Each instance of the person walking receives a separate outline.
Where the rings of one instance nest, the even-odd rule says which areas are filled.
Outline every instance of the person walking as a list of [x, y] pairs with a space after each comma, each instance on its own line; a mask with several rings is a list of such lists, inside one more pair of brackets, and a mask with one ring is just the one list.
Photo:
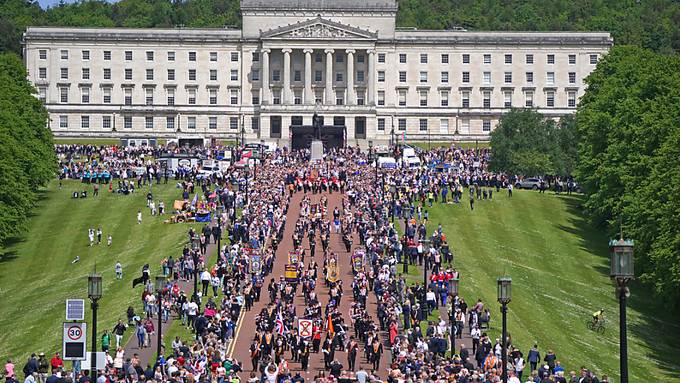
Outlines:
[[113, 328], [112, 332], [114, 335], [116, 342], [116, 348], [120, 347], [123, 336], [127, 328], [127, 325], [122, 322], [123, 321], [119, 319], [117, 324]]
[[141, 210], [138, 210], [137, 215], [137, 220], [138, 224], [141, 224], [142, 222], [142, 214]]

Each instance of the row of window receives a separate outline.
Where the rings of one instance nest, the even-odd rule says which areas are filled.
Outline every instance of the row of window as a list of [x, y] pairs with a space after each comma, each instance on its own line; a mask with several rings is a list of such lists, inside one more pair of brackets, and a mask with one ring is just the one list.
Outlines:
[[[485, 89], [482, 93], [482, 108], [491, 108], [496, 106], [492, 104], [492, 92]], [[534, 100], [534, 91], [528, 90], [524, 92], [524, 107], [532, 108], [537, 106]], [[503, 92], [503, 102], [502, 107], [507, 108], [518, 106], [513, 104], [513, 91], [507, 90]], [[461, 91], [460, 107], [465, 108], [470, 108], [470, 101], [471, 91]], [[555, 107], [555, 99], [556, 91], [550, 90], [545, 91], [546, 102], [545, 107]], [[440, 99], [440, 106], [445, 107], [449, 106], [450, 93], [447, 89], [439, 91]], [[419, 93], [419, 106], [429, 106], [429, 91], [422, 89]], [[567, 107], [576, 107], [577, 95], [577, 91], [567, 91]], [[398, 90], [398, 106], [407, 106], [407, 97], [406, 90]], [[385, 106], [385, 91], [378, 91], [376, 102], [378, 106]]]
[[[154, 88], [145, 88], [144, 105], [154, 105]], [[102, 90], [102, 104], [111, 104], [111, 99], [112, 87], [104, 87]], [[187, 89], [187, 104], [196, 106], [197, 94], [197, 89]], [[239, 93], [238, 89], [231, 89], [229, 93], [229, 105], [239, 105]], [[81, 97], [81, 103], [86, 104], [90, 103], [90, 87], [80, 87]], [[131, 88], [124, 88], [124, 105], [129, 106], [133, 105], [133, 93]], [[59, 87], [60, 97], [60, 103], [69, 103], [69, 87]], [[218, 105], [217, 89], [208, 89], [208, 97], [210, 105]], [[166, 91], [167, 99], [166, 97], [167, 105], [171, 106], [175, 105], [175, 89], [169, 88]], [[46, 88], [39, 86], [39, 97], [44, 101], [46, 97]]]
[[[535, 54], [525, 54], [525, 64], [531, 65], [534, 64]], [[556, 63], [556, 58], [555, 54], [546, 54], [546, 63], [552, 65]], [[419, 55], [419, 62], [426, 65], [429, 61], [429, 56], [426, 52]], [[492, 54], [483, 54], [482, 60], [483, 64], [492, 64]], [[568, 54], [568, 65], [575, 65], [577, 60], [577, 54]], [[462, 54], [461, 57], [462, 64], [470, 64], [471, 60], [471, 54]], [[504, 64], [513, 64], [513, 54], [504, 54]], [[593, 65], [597, 64], [598, 58], [598, 54], [589, 54], [589, 63]], [[449, 64], [449, 54], [440, 54], [440, 62], [443, 64]], [[407, 63], [407, 53], [399, 53], [399, 63]], [[385, 53], [378, 53], [378, 63], [385, 63], [386, 59]]]
[[[91, 50], [81, 50], [80, 60], [85, 61], [89, 61], [91, 56]], [[112, 51], [108, 50], [104, 50], [102, 53], [102, 59], [109, 62], [112, 58]], [[62, 49], [60, 52], [60, 60], [69, 60], [69, 49]], [[133, 61], [133, 51], [128, 50], [124, 52], [123, 57], [125, 61]], [[146, 61], [155, 61], [155, 51], [145, 51]], [[239, 52], [229, 52], [230, 62], [239, 62]], [[197, 61], [197, 51], [189, 51], [187, 59], [191, 62]], [[39, 49], [39, 60], [47, 60], [48, 53], [46, 49]], [[167, 61], [176, 61], [176, 51], [167, 51]], [[208, 52], [209, 61], [218, 62], [218, 52]], [[259, 60], [259, 54], [254, 53], [253, 57], [253, 61], [258, 61], [254, 59], [257, 56]]]
[[[464, 118], [460, 120], [459, 132], [463, 134], [470, 134], [470, 119]], [[445, 134], [449, 133], [449, 118], [443, 118], [439, 120], [439, 131]], [[429, 128], [429, 120], [425, 118], [420, 118], [418, 122], [419, 131], [427, 132]], [[405, 131], [407, 126], [407, 118], [398, 118], [396, 129], [400, 131]], [[482, 128], [483, 132], [491, 132], [491, 119], [482, 119]], [[386, 118], [377, 118], [377, 130], [383, 132], [385, 131], [386, 122]]]
[[[147, 129], [154, 129], [161, 118], [155, 118], [152, 116], [144, 116], [144, 127]], [[101, 128], [105, 130], [112, 130], [112, 116], [101, 116]], [[177, 128], [175, 116], [167, 116], [165, 119], [165, 128], [169, 130], [174, 130]], [[80, 118], [80, 127], [83, 129], [90, 129], [91, 117], [83, 114]], [[59, 128], [65, 129], [69, 129], [69, 119], [67, 115], [59, 115]], [[215, 116], [208, 116], [208, 129], [215, 130], [218, 128], [218, 118]], [[197, 117], [193, 116], [188, 116], [186, 128], [191, 130], [196, 129], [197, 123]], [[123, 116], [123, 129], [132, 129], [133, 125], [133, 116]], [[234, 130], [238, 129], [239, 117], [229, 117], [229, 129]], [[259, 117], [251, 117], [251, 126], [254, 132], [259, 130]]]
[[[155, 125], [164, 119], [151, 116], [144, 116], [144, 128], [151, 130], [157, 127]], [[166, 116], [164, 125], [167, 130], [173, 130], [177, 129], [176, 116]], [[112, 116], [101, 116], [101, 128], [104, 130], [112, 130]], [[83, 114], [80, 118], [80, 129], [90, 129], [91, 117]], [[69, 119], [67, 115], [59, 115], [59, 128], [64, 129], [69, 129]], [[217, 130], [218, 126], [218, 118], [215, 116], [208, 116], [208, 129], [213, 130]], [[195, 130], [197, 126], [197, 117], [193, 116], [188, 116], [186, 128], [190, 130]], [[130, 130], [133, 126], [133, 116], [123, 116], [123, 129]], [[428, 131], [429, 127], [427, 118], [419, 118], [418, 123], [419, 131]], [[237, 130], [239, 125], [239, 117], [229, 117], [229, 130]], [[407, 118], [398, 118], [396, 128], [400, 131], [405, 131], [407, 124]], [[449, 119], [440, 119], [440, 132], [447, 133], [449, 129]], [[461, 119], [460, 131], [469, 133], [470, 119]], [[386, 118], [377, 118], [377, 131], [385, 131]], [[251, 117], [251, 127], [253, 131], [259, 131], [259, 117]], [[482, 130], [488, 133], [491, 129], [491, 120], [485, 118], [482, 122]]]
[[[487, 85], [492, 85], [492, 72], [486, 70], [482, 75], [482, 84]], [[554, 85], [556, 80], [555, 72], [546, 72], [546, 85]], [[471, 75], [469, 71], [462, 71], [461, 76], [461, 83], [468, 85], [471, 81]], [[440, 83], [448, 85], [450, 78], [448, 71], [441, 71], [440, 76]], [[81, 68], [81, 80], [91, 80], [90, 68]], [[503, 72], [503, 82], [510, 85], [513, 81], [513, 72]], [[273, 69], [271, 78], [273, 82], [281, 82], [281, 70]], [[428, 83], [429, 76], [427, 71], [419, 71], [419, 83]], [[576, 72], [567, 72], [567, 80], [569, 84], [577, 84]], [[167, 81], [176, 81], [176, 69], [167, 69]], [[197, 81], [197, 69], [188, 69], [188, 81]], [[534, 72], [525, 72], [525, 84], [534, 84]], [[356, 73], [356, 82], [361, 83], [365, 82], [365, 72], [359, 69]], [[155, 78], [154, 69], [146, 69], [145, 79], [152, 82]], [[69, 80], [69, 68], [60, 68], [60, 79]], [[130, 67], [123, 70], [125, 80], [133, 80], [133, 71]], [[209, 81], [218, 81], [218, 73], [217, 69], [210, 69], [209, 74]], [[38, 79], [47, 79], [47, 67], [39, 67]], [[295, 70], [293, 74], [293, 82], [302, 82], [302, 74], [300, 70]], [[110, 68], [103, 68], [103, 80], [111, 80], [112, 74]], [[314, 82], [323, 82], [323, 71], [317, 70], [314, 75]], [[399, 83], [407, 83], [407, 71], [399, 71]], [[386, 82], [385, 71], [379, 70], [377, 74], [377, 82]], [[230, 70], [230, 81], [239, 81], [238, 70]], [[253, 70], [250, 78], [254, 81], [260, 81], [260, 70]], [[338, 71], [335, 75], [335, 82], [344, 82], [344, 72]]]
[[[552, 65], [556, 63], [556, 54], [545, 54], [546, 64]], [[525, 64], [534, 64], [535, 53], [525, 54], [524, 60]], [[426, 65], [429, 61], [429, 54], [422, 52], [419, 56], [419, 62]], [[512, 64], [514, 55], [512, 54], [503, 54], [503, 64]], [[482, 54], [482, 63], [487, 64], [492, 64], [492, 54]], [[197, 51], [189, 51], [187, 57], [188, 61], [193, 62], [197, 61]], [[155, 61], [155, 51], [145, 51], [146, 61]], [[239, 52], [229, 52], [230, 62], [239, 62]], [[577, 61], [577, 54], [568, 54], [568, 65], [575, 65]], [[87, 61], [90, 60], [90, 50], [81, 50], [81, 60]], [[103, 50], [102, 55], [104, 61], [110, 61], [112, 56], [112, 51], [108, 50]], [[470, 64], [471, 60], [471, 54], [461, 54], [461, 60], [463, 64]], [[133, 61], [133, 51], [128, 50], [124, 52], [124, 61]], [[449, 54], [444, 53], [440, 55], [440, 62], [447, 65], [450, 61]], [[60, 52], [61, 60], [69, 60], [69, 50], [63, 48]], [[598, 54], [589, 54], [589, 63], [593, 65], [597, 64], [598, 58]], [[176, 55], [175, 51], [167, 51], [167, 61], [176, 61]], [[218, 52], [208, 52], [209, 60], [213, 62], [218, 61]], [[47, 60], [47, 49], [39, 49], [39, 58], [42, 60]], [[399, 53], [399, 63], [407, 63], [408, 53]], [[386, 63], [386, 53], [378, 53], [378, 63]], [[357, 63], [365, 63], [365, 54], [356, 54]], [[259, 52], [252, 52], [252, 62], [258, 62], [260, 56]], [[315, 56], [315, 62], [323, 62], [323, 54], [318, 53]], [[344, 55], [335, 55], [336, 62], [344, 62]]]
[[[492, 72], [486, 70], [482, 75], [482, 83], [485, 85], [492, 85]], [[555, 72], [546, 72], [546, 85], [554, 85], [556, 80]], [[471, 76], [469, 71], [463, 71], [461, 74], [461, 83], [467, 84], [471, 83]], [[428, 71], [419, 71], [419, 83], [428, 83], [429, 80]], [[510, 85], [513, 81], [513, 72], [503, 72], [503, 82]], [[448, 71], [442, 71], [440, 74], [440, 83], [448, 84], [450, 76]], [[577, 81], [576, 72], [567, 72], [567, 80], [569, 84], [576, 84]], [[525, 84], [534, 84], [534, 72], [525, 72]], [[407, 71], [399, 71], [399, 83], [407, 83]], [[386, 82], [385, 71], [378, 71], [377, 76], [377, 82]]]
[[[81, 68], [81, 80], [91, 80], [91, 75], [90, 68]], [[188, 69], [188, 81], [197, 81], [197, 69]], [[112, 76], [111, 68], [103, 68], [102, 76], [104, 80], [111, 80]], [[167, 69], [167, 81], [176, 81], [176, 73], [175, 69]], [[60, 68], [60, 79], [65, 80], [69, 80], [69, 68]], [[124, 71], [124, 80], [133, 80], [133, 69], [127, 67]], [[218, 72], [215, 68], [214, 69], [209, 70], [209, 81], [218, 81]], [[146, 69], [145, 76], [145, 80], [154, 80], [155, 76], [154, 69]], [[43, 67], [39, 67], [38, 79], [47, 79], [47, 68]], [[230, 70], [230, 81], [238, 81], [239, 77], [238, 70]]]

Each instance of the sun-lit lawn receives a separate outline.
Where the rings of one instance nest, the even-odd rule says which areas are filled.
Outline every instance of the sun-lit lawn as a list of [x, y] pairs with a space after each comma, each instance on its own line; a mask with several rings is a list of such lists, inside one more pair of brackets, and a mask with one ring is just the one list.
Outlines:
[[[584, 220], [581, 213], [581, 196], [556, 196], [551, 193], [542, 195], [532, 191], [516, 191], [511, 199], [502, 191], [491, 200], [476, 201], [474, 212], [470, 210], [466, 194], [461, 205], [437, 205], [430, 209], [430, 234], [441, 222], [454, 255], [454, 264], [461, 273], [460, 292], [470, 305], [480, 298], [492, 309], [492, 339], [500, 336], [500, 312], [496, 297], [496, 278], [505, 274], [512, 277], [513, 295], [508, 314], [508, 324], [513, 343], [526, 353], [536, 341], [543, 353], [552, 348], [567, 371], [587, 366], [601, 375], [606, 374], [618, 381], [619, 363], [618, 303], [609, 276], [608, 239]], [[678, 343], [680, 328], [674, 316], [652, 305], [649, 293], [638, 286], [632, 286], [628, 309], [630, 382], [653, 381], [680, 381], [680, 347]], [[600, 335], [587, 329], [586, 324], [592, 312], [605, 307], [607, 322], [605, 335]]]
[[[161, 217], [152, 217], [146, 207], [147, 187], [129, 196], [111, 194], [104, 186], [99, 196], [82, 199], [71, 199], [71, 192], [91, 188], [76, 181], [67, 181], [61, 190], [55, 180], [44, 192], [30, 220], [28, 233], [3, 250], [0, 260], [0, 311], [4, 317], [0, 324], [0, 359], [12, 358], [22, 363], [31, 352], [51, 353], [61, 349], [61, 326], [65, 313], [65, 298], [87, 298], [87, 275], [96, 267], [103, 277], [103, 295], [98, 313], [98, 332], [112, 328], [118, 318], [124, 318], [127, 307], [132, 305], [141, 313], [141, 287], [131, 288], [132, 279], [140, 275], [144, 263], [150, 263], [152, 277], [160, 271], [160, 259], [179, 254], [187, 239], [188, 224], [164, 224]], [[173, 200], [181, 195], [171, 182], [167, 185], [153, 185], [153, 193], [156, 200], [162, 199], [170, 213]], [[87, 232], [90, 227], [103, 229], [103, 243], [89, 248]], [[115, 280], [114, 265], [119, 260], [124, 268], [124, 279]], [[143, 224], [137, 225], [136, 210], [143, 210]], [[105, 243], [108, 233], [112, 235], [113, 243], [109, 248]], [[90, 326], [91, 312], [87, 303], [86, 320]], [[80, 261], [72, 265], [72, 260], [78, 256]]]

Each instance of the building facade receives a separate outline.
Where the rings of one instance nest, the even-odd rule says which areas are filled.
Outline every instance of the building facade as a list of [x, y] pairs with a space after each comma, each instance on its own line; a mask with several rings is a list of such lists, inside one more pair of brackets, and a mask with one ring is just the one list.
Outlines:
[[134, 29], [29, 27], [24, 35], [24, 57], [29, 76], [50, 114], [50, 126], [56, 136], [125, 137], [191, 137], [233, 139], [243, 131], [246, 140], [290, 142], [291, 125], [309, 125], [316, 112], [326, 125], [345, 126], [348, 145], [366, 139], [385, 142], [394, 136], [406, 140], [483, 139], [491, 132], [502, 114], [513, 107], [531, 107], [554, 119], [574, 112], [588, 75], [614, 42], [609, 33], [557, 32], [471, 32], [460, 30], [423, 30], [396, 27], [397, 0], [241, 0], [242, 29]]

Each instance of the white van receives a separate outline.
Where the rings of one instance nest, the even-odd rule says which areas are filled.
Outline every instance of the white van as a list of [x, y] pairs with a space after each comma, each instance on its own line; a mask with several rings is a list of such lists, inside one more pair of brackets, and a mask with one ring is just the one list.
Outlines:
[[380, 168], [393, 169], [397, 167], [397, 163], [395, 159], [392, 157], [379, 157], [378, 160], [378, 167]]
[[419, 157], [417, 156], [414, 148], [406, 146], [408, 147], [404, 147], [402, 154], [402, 166], [409, 168], [417, 168], [421, 165]]

